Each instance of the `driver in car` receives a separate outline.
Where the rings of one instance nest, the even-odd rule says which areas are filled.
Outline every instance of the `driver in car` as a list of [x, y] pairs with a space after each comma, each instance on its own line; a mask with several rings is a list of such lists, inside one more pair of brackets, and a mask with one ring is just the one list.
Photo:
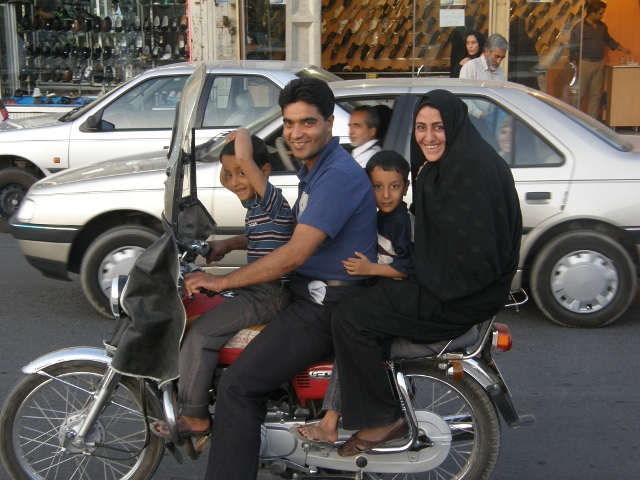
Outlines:
[[301, 78], [290, 82], [281, 93], [279, 99], [284, 125], [283, 135], [295, 157], [304, 163], [299, 173], [298, 197], [293, 209], [297, 222], [291, 240], [285, 245], [256, 261], [225, 276], [213, 276], [202, 272], [194, 273], [185, 279], [186, 294], [196, 293], [202, 288], [219, 292], [276, 280], [289, 272], [295, 271], [289, 286], [294, 296], [288, 309], [280, 310], [223, 375], [217, 392], [216, 413], [212, 429], [212, 439], [206, 478], [224, 480], [256, 479], [258, 469], [260, 442], [260, 427], [266, 415], [266, 398], [268, 394], [310, 364], [321, 360], [333, 351], [331, 328], [331, 314], [341, 299], [360, 293], [371, 283], [368, 276], [349, 276], [341, 261], [359, 251], [372, 262], [376, 262], [376, 242], [377, 222], [375, 197], [366, 173], [340, 145], [338, 138], [332, 136], [333, 114], [335, 99], [331, 90], [325, 82], [312, 78]]

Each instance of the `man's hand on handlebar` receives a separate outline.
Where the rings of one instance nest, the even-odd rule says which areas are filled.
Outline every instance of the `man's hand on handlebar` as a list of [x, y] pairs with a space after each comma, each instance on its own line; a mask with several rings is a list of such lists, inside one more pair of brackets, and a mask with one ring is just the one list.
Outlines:
[[227, 253], [228, 253], [232, 250], [228, 246], [226, 240], [219, 240], [215, 241], [210, 241], [206, 243], [211, 247], [211, 251], [206, 257], [206, 263], [209, 264], [215, 261], [219, 261], [223, 259]]
[[220, 283], [220, 278], [203, 272], [196, 272], [185, 275], [183, 284], [186, 295], [190, 297], [197, 293], [199, 293], [203, 290], [208, 290], [214, 292], [221, 292], [223, 289]]

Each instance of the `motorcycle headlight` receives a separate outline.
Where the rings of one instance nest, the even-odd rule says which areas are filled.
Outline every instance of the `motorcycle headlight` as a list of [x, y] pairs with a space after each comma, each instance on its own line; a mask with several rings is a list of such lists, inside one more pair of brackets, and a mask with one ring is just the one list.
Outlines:
[[119, 275], [114, 277], [112, 281], [111, 294], [111, 307], [112, 313], [115, 318], [119, 319], [128, 316], [121, 303], [124, 290], [128, 279], [128, 275]]
[[18, 221], [25, 222], [30, 221], [34, 217], [35, 213], [36, 205], [34, 201], [27, 198], [24, 198], [16, 214], [16, 218]]

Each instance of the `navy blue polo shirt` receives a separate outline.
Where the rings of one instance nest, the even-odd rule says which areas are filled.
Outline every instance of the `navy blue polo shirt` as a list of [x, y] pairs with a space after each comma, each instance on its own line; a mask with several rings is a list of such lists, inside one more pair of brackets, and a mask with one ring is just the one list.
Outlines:
[[327, 237], [306, 262], [295, 271], [305, 276], [323, 280], [357, 280], [365, 277], [348, 275], [341, 261], [353, 256], [356, 251], [363, 253], [375, 264], [377, 255], [377, 220], [375, 196], [369, 179], [364, 170], [340, 145], [338, 137], [334, 137], [321, 153], [310, 172], [305, 164], [298, 174], [299, 181], [298, 198], [294, 207], [294, 213], [298, 223], [312, 226], [325, 233]]

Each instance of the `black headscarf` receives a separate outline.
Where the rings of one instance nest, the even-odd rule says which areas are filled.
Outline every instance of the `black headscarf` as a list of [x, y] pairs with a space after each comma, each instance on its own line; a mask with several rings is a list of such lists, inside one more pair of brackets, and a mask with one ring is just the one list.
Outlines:
[[469, 120], [466, 104], [446, 90], [432, 90], [419, 101], [414, 112], [414, 122], [419, 111], [428, 104], [439, 111], [443, 120], [445, 135], [445, 151], [439, 161], [425, 163], [425, 157], [413, 134], [411, 144], [411, 168], [414, 173], [424, 164], [414, 187], [415, 226], [414, 267], [418, 282], [443, 302], [470, 296], [497, 282], [509, 282], [517, 270], [522, 224], [518, 197], [509, 167], [491, 146], [483, 139]]
[[[460, 61], [468, 56], [471, 58], [477, 58], [484, 53], [485, 38], [481, 33], [475, 30], [467, 30], [462, 37], [455, 29], [452, 33], [452, 48], [450, 58], [451, 63], [450, 70], [450, 78], [459, 78], [461, 68]], [[470, 56], [466, 48], [466, 41], [468, 36], [474, 35], [478, 43], [478, 51], [475, 55]]]

